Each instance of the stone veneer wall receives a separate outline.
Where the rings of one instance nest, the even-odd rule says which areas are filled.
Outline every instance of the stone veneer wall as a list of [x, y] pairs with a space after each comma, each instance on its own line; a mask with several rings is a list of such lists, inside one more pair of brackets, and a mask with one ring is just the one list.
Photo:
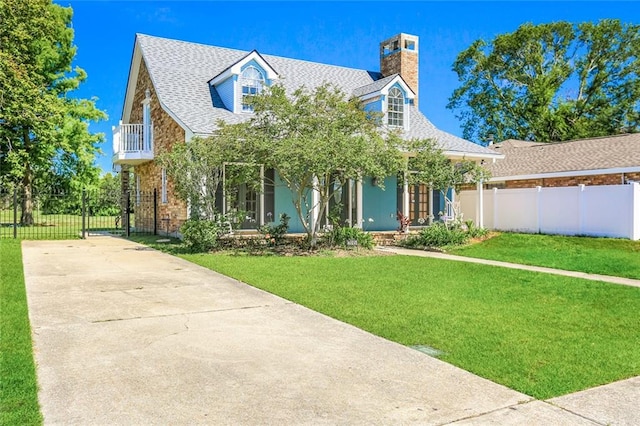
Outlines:
[[[175, 143], [185, 143], [185, 131], [162, 108], [159, 102], [145, 64], [142, 59], [132, 106], [130, 123], [142, 123], [142, 103], [145, 99], [145, 91], [150, 90], [151, 118], [153, 126], [153, 142], [155, 159], [160, 154], [167, 151]], [[171, 179], [167, 178], [167, 203], [162, 203], [161, 190], [162, 168], [154, 161], [135, 166], [134, 173], [140, 177], [141, 191], [152, 193], [155, 188], [157, 192], [158, 209], [157, 226], [159, 233], [176, 233], [187, 217], [186, 203], [179, 199], [174, 193], [173, 183]], [[143, 225], [140, 223], [136, 223], [136, 228]]]
[[[418, 73], [418, 38], [414, 36], [410, 36], [407, 38], [416, 42], [416, 50], [412, 51], [403, 48], [405, 40], [405, 35], [400, 35], [380, 43], [380, 71], [384, 77], [397, 73], [400, 74], [407, 84], [415, 94], [414, 105], [418, 107], [419, 76]], [[397, 38], [400, 49], [393, 53], [384, 56], [384, 45]]]

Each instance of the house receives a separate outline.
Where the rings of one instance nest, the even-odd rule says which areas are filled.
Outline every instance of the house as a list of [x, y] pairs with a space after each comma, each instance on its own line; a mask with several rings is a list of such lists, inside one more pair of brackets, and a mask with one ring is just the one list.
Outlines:
[[506, 156], [499, 162], [487, 165], [493, 176], [484, 186], [492, 191], [484, 191], [482, 208], [477, 207], [475, 191], [464, 191], [458, 195], [464, 217], [473, 218], [488, 228], [509, 231], [554, 234], [602, 236], [640, 240], [640, 133], [635, 133], [551, 143], [542, 143], [514, 140], [508, 140], [490, 147]]
[[493, 176], [488, 183], [488, 187], [517, 188], [552, 187], [563, 187], [581, 185], [613, 185], [624, 184], [630, 181], [640, 181], [640, 133], [635, 133], [551, 143], [545, 143], [509, 140], [491, 146], [492, 149], [505, 155], [505, 160], [487, 165]]
[[[154, 160], [161, 151], [170, 150], [172, 144], [186, 142], [195, 136], [206, 136], [215, 131], [218, 120], [234, 124], [248, 119], [252, 113], [250, 105], [243, 101], [247, 95], [257, 94], [264, 87], [280, 81], [289, 93], [302, 86], [312, 89], [326, 83], [333, 83], [345, 93], [361, 99], [365, 109], [384, 113], [383, 123], [400, 131], [405, 139], [435, 139], [445, 154], [453, 160], [493, 161], [503, 156], [499, 153], [437, 129], [418, 109], [418, 37], [402, 33], [380, 43], [380, 72], [375, 72], [267, 55], [254, 50], [250, 52], [137, 34], [135, 40], [120, 125], [114, 128], [113, 145], [113, 162], [122, 168], [123, 189], [129, 187], [128, 179], [133, 176], [136, 192], [157, 190], [159, 202], [155, 214], [165, 232], [176, 232], [187, 218], [188, 206], [174, 195], [172, 183], [166, 172]], [[342, 191], [343, 217], [345, 222], [371, 230], [395, 230], [398, 226], [395, 212], [400, 211], [411, 218], [413, 225], [421, 225], [444, 208], [446, 202], [440, 194], [423, 185], [412, 187], [403, 182], [402, 176], [388, 176], [384, 182], [386, 190], [382, 190], [372, 178], [366, 178], [351, 183]], [[263, 191], [255, 191], [244, 185], [239, 188], [233, 205], [225, 205], [227, 197], [221, 196], [221, 211], [236, 209], [248, 212], [242, 228], [254, 228], [277, 219], [283, 212], [292, 217], [289, 228], [293, 232], [302, 232], [302, 226], [296, 216], [288, 189], [279, 181], [277, 170], [262, 170]], [[142, 226], [139, 222], [141, 215], [136, 214], [136, 226]]]

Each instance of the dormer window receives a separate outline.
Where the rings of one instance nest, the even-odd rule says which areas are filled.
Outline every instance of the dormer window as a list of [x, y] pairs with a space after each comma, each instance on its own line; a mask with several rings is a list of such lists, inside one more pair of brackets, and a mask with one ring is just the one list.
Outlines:
[[389, 126], [396, 127], [404, 127], [404, 96], [401, 90], [393, 86], [389, 91], [387, 98], [387, 122]]
[[259, 94], [262, 90], [265, 80], [264, 76], [260, 70], [253, 66], [248, 66], [242, 73], [240, 79], [242, 99], [241, 103], [242, 111], [245, 112], [253, 112], [253, 107], [250, 103], [250, 99], [251, 97]]

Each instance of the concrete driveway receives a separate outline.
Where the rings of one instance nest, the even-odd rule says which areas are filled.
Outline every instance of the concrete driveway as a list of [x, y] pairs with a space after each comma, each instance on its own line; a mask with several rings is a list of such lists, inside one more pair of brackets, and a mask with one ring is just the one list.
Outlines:
[[319, 424], [444, 424], [453, 422], [515, 424], [596, 424], [550, 403], [538, 401], [406, 347], [391, 342], [196, 265], [119, 238], [92, 237], [83, 241], [23, 241], [24, 267], [40, 389], [39, 397], [46, 424]]

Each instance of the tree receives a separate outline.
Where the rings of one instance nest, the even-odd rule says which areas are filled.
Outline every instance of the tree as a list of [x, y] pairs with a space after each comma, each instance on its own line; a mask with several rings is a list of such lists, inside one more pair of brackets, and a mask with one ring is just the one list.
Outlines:
[[87, 76], [81, 68], [72, 69], [71, 65], [77, 49], [73, 46], [72, 9], [53, 4], [50, 0], [0, 0], [0, 111], [0, 169], [3, 181], [16, 184], [23, 190], [23, 199], [21, 225], [33, 225], [32, 200], [34, 186], [39, 183], [61, 182], [69, 186], [97, 181], [98, 173], [93, 162], [103, 135], [88, 133], [88, 121], [104, 119], [106, 115], [95, 107], [95, 100], [75, 99], [68, 96]]
[[489, 43], [478, 39], [467, 49], [459, 54], [453, 66], [462, 85], [453, 92], [447, 108], [457, 111], [456, 117], [462, 121], [463, 135], [467, 139], [483, 142], [510, 138], [543, 142], [557, 141], [640, 131], [640, 26], [609, 19], [594, 23], [571, 24], [566, 22], [535, 25], [526, 23], [512, 33], [499, 35]]
[[397, 136], [391, 133], [383, 137], [378, 126], [378, 121], [364, 110], [357, 99], [348, 99], [338, 88], [326, 84], [311, 90], [300, 88], [288, 96], [284, 88], [276, 84], [251, 100], [255, 115], [244, 125], [247, 131], [242, 145], [255, 155], [255, 159], [266, 167], [276, 169], [279, 177], [291, 191], [293, 204], [311, 245], [315, 244], [321, 224], [319, 219], [325, 215], [330, 198], [350, 180], [357, 180], [367, 176], [382, 178], [395, 173], [402, 168]]
[[[382, 183], [385, 177], [410, 169], [413, 173], [409, 174], [411, 183], [428, 183], [441, 190], [479, 179], [478, 166], [472, 162], [464, 161], [453, 164], [431, 140], [404, 142], [395, 132], [387, 132], [379, 126], [379, 116], [363, 110], [362, 105], [355, 99], [348, 100], [341, 91], [330, 85], [324, 85], [312, 90], [302, 88], [288, 95], [282, 86], [275, 84], [250, 100], [255, 113], [246, 122], [235, 124], [218, 123], [215, 134], [207, 138], [195, 138], [188, 142], [174, 144], [172, 151], [159, 155], [159, 160], [171, 178], [177, 193], [190, 207], [191, 219], [217, 220], [220, 213], [218, 195], [224, 180], [227, 198], [239, 184], [246, 184], [256, 189], [260, 186], [258, 167], [276, 170], [280, 180], [291, 192], [293, 205], [310, 243], [314, 245], [322, 224], [320, 219], [326, 215], [330, 199], [351, 180], [359, 180], [366, 176], [379, 178]], [[411, 159], [403, 161], [402, 150], [411, 153]], [[227, 206], [233, 205], [233, 200], [227, 200]]]
[[247, 169], [251, 170], [255, 164], [254, 153], [242, 146], [244, 128], [219, 122], [217, 132], [212, 136], [205, 138], [196, 137], [187, 143], [178, 143], [174, 144], [171, 151], [160, 154], [158, 160], [166, 169], [173, 182], [175, 190], [180, 199], [188, 203], [191, 218], [196, 219], [214, 220], [220, 211], [216, 208], [217, 204], [216, 195], [223, 182], [223, 172], [225, 163], [242, 163], [248, 166], [235, 168], [237, 174], [227, 170], [225, 182], [227, 189], [240, 182], [251, 182], [258, 185], [255, 174], [246, 173]]
[[431, 140], [412, 140], [407, 145], [407, 149], [412, 155], [408, 158], [407, 169], [407, 179], [410, 185], [425, 184], [444, 193], [451, 187], [458, 193], [463, 185], [474, 184], [490, 178], [490, 174], [485, 168], [473, 161], [463, 159], [459, 161], [453, 161], [446, 157], [435, 141]]

